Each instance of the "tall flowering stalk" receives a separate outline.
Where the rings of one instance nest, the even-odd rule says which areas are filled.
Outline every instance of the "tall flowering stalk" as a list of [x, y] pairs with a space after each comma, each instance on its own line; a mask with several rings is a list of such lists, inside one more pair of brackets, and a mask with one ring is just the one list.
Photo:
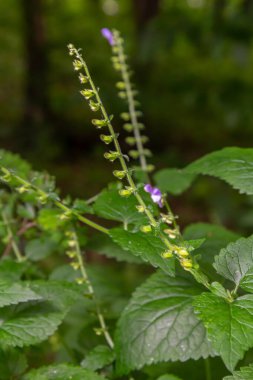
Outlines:
[[[184, 270], [190, 271], [198, 282], [200, 282], [207, 287], [210, 287], [208, 280], [204, 274], [199, 270], [198, 266], [194, 264], [187, 249], [182, 246], [178, 246], [170, 242], [161, 228], [162, 222], [166, 222], [166, 218], [157, 220], [147, 206], [140, 193], [139, 188], [135, 183], [132, 176], [131, 170], [129, 170], [126, 161], [126, 156], [122, 153], [118, 138], [118, 134], [116, 134], [112, 123], [112, 116], [109, 116], [102, 102], [99, 92], [92, 79], [86, 63], [82, 56], [80, 49], [76, 49], [73, 44], [69, 44], [68, 47], [70, 55], [74, 57], [73, 65], [75, 71], [79, 72], [79, 81], [86, 86], [80, 92], [83, 97], [87, 100], [92, 111], [95, 112], [99, 111], [102, 117], [98, 119], [92, 119], [92, 124], [99, 129], [105, 128], [109, 131], [109, 135], [102, 134], [100, 137], [105, 144], [113, 144], [115, 149], [105, 153], [104, 157], [112, 162], [118, 159], [121, 167], [121, 170], [114, 170], [113, 174], [120, 180], [126, 179], [127, 183], [127, 186], [120, 190], [120, 195], [126, 197], [127, 197], [133, 194], [136, 198], [138, 202], [137, 208], [139, 212], [144, 212], [149, 220], [149, 225], [140, 227], [142, 231], [147, 233], [153, 230], [160, 238], [163, 242], [167, 250], [162, 255], [166, 258], [174, 256], [177, 258]], [[111, 43], [115, 43], [113, 39]]]
[[139, 103], [136, 99], [136, 92], [131, 81], [131, 73], [129, 69], [129, 65], [127, 63], [127, 57], [124, 48], [124, 41], [119, 31], [115, 30], [111, 31], [106, 28], [102, 29], [102, 34], [108, 41], [112, 48], [113, 57], [112, 58], [113, 66], [116, 71], [120, 72], [122, 81], [117, 82], [116, 86], [119, 91], [119, 97], [127, 101], [128, 107], [128, 112], [124, 112], [120, 115], [125, 122], [123, 127], [128, 132], [132, 132], [134, 136], [128, 136], [125, 141], [132, 147], [136, 146], [136, 149], [131, 149], [128, 154], [134, 159], [139, 159], [141, 169], [146, 174], [154, 169], [153, 165], [148, 165], [146, 158], [152, 154], [149, 149], [144, 148], [144, 144], [148, 141], [148, 137], [141, 134], [141, 130], [145, 128], [143, 124], [139, 122], [138, 117], [142, 114], [137, 108]]

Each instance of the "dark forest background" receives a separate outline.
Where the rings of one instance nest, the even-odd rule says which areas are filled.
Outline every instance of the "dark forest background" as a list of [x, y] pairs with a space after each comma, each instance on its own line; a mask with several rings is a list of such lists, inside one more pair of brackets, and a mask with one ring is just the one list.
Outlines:
[[[8, 0], [0, 2], [0, 135], [1, 147], [17, 152], [31, 161], [36, 169], [46, 169], [56, 176], [58, 185], [63, 188], [63, 192], [86, 198], [100, 190], [113, 179], [111, 173], [112, 167], [102, 157], [104, 148], [90, 122], [91, 116], [90, 111], [78, 92], [79, 87], [66, 46], [70, 42], [81, 48], [110, 113], [115, 115], [115, 125], [119, 130], [121, 123], [117, 115], [126, 108], [117, 96], [114, 84], [117, 79], [110, 62], [110, 48], [99, 32], [102, 27], [118, 28], [125, 38], [129, 60], [135, 72], [134, 79], [139, 90], [145, 124], [150, 138], [149, 146], [154, 154], [153, 161], [157, 168], [168, 167], [181, 167], [199, 156], [226, 146], [253, 146], [253, 0]], [[183, 223], [200, 219], [225, 222], [229, 226], [253, 227], [253, 217], [250, 208], [252, 200], [239, 195], [218, 181], [201, 179], [196, 182], [194, 189], [174, 201], [176, 210], [183, 216]]]

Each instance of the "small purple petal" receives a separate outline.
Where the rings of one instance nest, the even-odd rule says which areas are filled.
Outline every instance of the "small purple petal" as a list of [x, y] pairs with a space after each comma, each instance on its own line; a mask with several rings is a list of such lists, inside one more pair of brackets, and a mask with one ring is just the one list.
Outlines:
[[149, 193], [152, 194], [153, 190], [153, 187], [149, 184], [147, 184], [144, 186], [144, 190]]
[[161, 199], [161, 195], [158, 195], [152, 194], [151, 197], [154, 203], [159, 203]]
[[110, 29], [106, 28], [102, 28], [101, 31], [101, 32], [103, 36], [104, 37], [105, 37], [111, 46], [114, 45], [114, 41], [113, 34]]
[[153, 188], [152, 193], [152, 195], [159, 196], [161, 197], [162, 193], [161, 192], [158, 188]]

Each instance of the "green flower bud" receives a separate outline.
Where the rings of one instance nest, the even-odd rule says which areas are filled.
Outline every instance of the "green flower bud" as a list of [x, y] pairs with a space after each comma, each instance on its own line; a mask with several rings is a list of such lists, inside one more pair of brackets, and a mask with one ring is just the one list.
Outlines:
[[47, 194], [42, 194], [38, 197], [38, 201], [39, 200], [41, 204], [45, 204], [47, 202], [48, 196]]
[[147, 172], [151, 172], [154, 171], [155, 167], [154, 165], [150, 164], [147, 166]]
[[99, 129], [107, 125], [108, 125], [108, 121], [107, 120], [93, 119], [92, 120], [92, 124], [94, 125]]
[[117, 178], [121, 180], [122, 179], [126, 176], [126, 172], [125, 171], [115, 170], [113, 171], [113, 175]]
[[24, 185], [25, 186], [22, 186], [18, 188], [15, 189], [21, 194], [26, 192], [29, 191], [29, 187]]
[[145, 233], [150, 233], [152, 231], [152, 227], [149, 225], [144, 225], [140, 227], [140, 230]]
[[123, 126], [123, 130], [124, 129], [128, 132], [132, 132], [133, 130], [133, 125], [129, 123], [125, 123]]
[[144, 149], [143, 151], [144, 155], [148, 157], [152, 156], [152, 152], [148, 149]]
[[136, 208], [138, 211], [138, 212], [142, 213], [145, 212], [145, 207], [141, 205], [137, 205]]
[[84, 284], [85, 280], [84, 278], [76, 278], [75, 280], [78, 285], [80, 285]]
[[79, 79], [82, 84], [84, 84], [88, 82], [88, 77], [83, 75], [81, 72], [79, 75]]
[[134, 191], [130, 188], [124, 188], [126, 189], [121, 189], [119, 190], [119, 194], [123, 197], [129, 197], [133, 192]]
[[112, 52], [115, 54], [118, 53], [119, 49], [118, 46], [114, 45], [112, 48]]
[[186, 270], [188, 270], [192, 268], [193, 267], [193, 263], [192, 263], [191, 259], [183, 258], [185, 259], [180, 260], [181, 266]]
[[80, 264], [77, 262], [72, 262], [70, 265], [72, 266], [74, 270], [78, 270], [80, 268]]
[[161, 256], [166, 259], [168, 258], [172, 258], [173, 257], [173, 253], [170, 251], [166, 251], [164, 252], [163, 252]]
[[130, 114], [126, 112], [124, 112], [120, 114], [120, 117], [125, 121], [129, 121], [130, 119]]
[[111, 59], [112, 62], [115, 63], [119, 63], [119, 59], [118, 56], [112, 56]]
[[126, 143], [132, 146], [136, 144], [136, 139], [134, 137], [130, 136], [125, 139]]
[[119, 63], [114, 63], [113, 66], [116, 71], [120, 71], [122, 67], [123, 66]]
[[183, 257], [187, 257], [189, 256], [189, 252], [184, 248], [179, 247], [179, 249], [177, 251], [178, 256]]
[[150, 139], [146, 136], [141, 136], [141, 140], [143, 144], [147, 143], [149, 140]]
[[95, 112], [99, 110], [100, 106], [100, 104], [95, 102], [92, 100], [90, 100], [89, 105], [92, 111]]
[[73, 64], [75, 72], [76, 71], [77, 71], [81, 69], [82, 67], [82, 62], [79, 60], [74, 60]]
[[118, 96], [122, 99], [126, 99], [127, 95], [125, 91], [120, 91], [118, 94]]
[[108, 145], [109, 144], [113, 141], [113, 136], [109, 135], [102, 135], [104, 134], [100, 135], [100, 139], [106, 144]]
[[143, 123], [138, 123], [137, 126], [138, 129], [141, 130], [145, 129], [145, 127]]
[[165, 233], [167, 234], [170, 239], [175, 239], [177, 235], [176, 231], [174, 230], [169, 229], [165, 229], [164, 232]]
[[89, 89], [84, 89], [86, 90], [82, 90], [80, 91], [81, 95], [83, 95], [85, 98], [87, 100], [94, 96], [95, 94], [93, 90]]
[[68, 250], [66, 253], [67, 256], [72, 259], [76, 257], [76, 252], [71, 250]]
[[116, 88], [118, 88], [120, 90], [124, 90], [126, 87], [125, 83], [122, 81], [116, 83]]
[[120, 153], [116, 151], [109, 151], [111, 152], [106, 152], [104, 155], [105, 158], [112, 162], [116, 160], [120, 155]]
[[139, 156], [139, 152], [136, 150], [130, 150], [128, 153], [130, 157], [134, 158], [132, 159], [137, 159]]

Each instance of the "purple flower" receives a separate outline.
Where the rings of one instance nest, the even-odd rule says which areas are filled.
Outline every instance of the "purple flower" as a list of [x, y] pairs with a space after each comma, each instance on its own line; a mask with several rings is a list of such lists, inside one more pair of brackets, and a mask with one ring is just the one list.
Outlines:
[[111, 46], [114, 45], [114, 39], [113, 34], [110, 29], [106, 28], [102, 28], [101, 30], [102, 36], [106, 38]]
[[144, 187], [144, 190], [150, 194], [153, 201], [153, 202], [158, 204], [160, 206], [158, 207], [163, 207], [162, 200], [162, 195], [161, 191], [157, 188], [155, 187], [153, 188], [150, 184], [146, 184]]

